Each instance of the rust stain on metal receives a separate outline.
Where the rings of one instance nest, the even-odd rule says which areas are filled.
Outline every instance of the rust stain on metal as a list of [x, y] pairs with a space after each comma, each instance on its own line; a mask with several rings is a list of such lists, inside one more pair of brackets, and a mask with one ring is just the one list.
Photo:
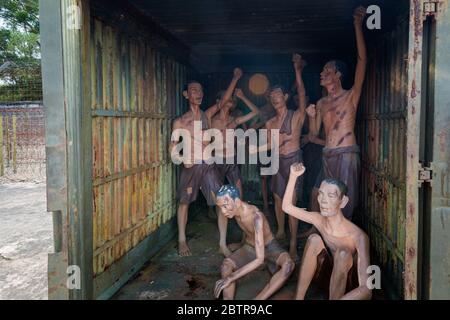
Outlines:
[[414, 32], [415, 38], [417, 38], [422, 35], [422, 25], [421, 6], [421, 1], [419, 0], [414, 0]]
[[414, 248], [410, 247], [408, 250], [408, 254], [410, 258], [415, 257], [416, 253], [416, 250]]
[[376, 50], [371, 52], [367, 69], [367, 79], [361, 100], [361, 115], [358, 119], [358, 140], [361, 147], [362, 169], [361, 185], [368, 186], [361, 191], [361, 206], [365, 208], [363, 214], [364, 226], [370, 237], [376, 263], [384, 270], [390, 270], [385, 274], [389, 282], [396, 284], [396, 294], [400, 297], [404, 295], [403, 280], [403, 272], [406, 266], [405, 261], [405, 233], [407, 217], [406, 187], [405, 180], [407, 176], [406, 169], [407, 159], [415, 156], [407, 148], [406, 132], [408, 111], [410, 106], [405, 103], [411, 97], [411, 89], [407, 85], [408, 80], [407, 76], [408, 64], [404, 58], [408, 52], [408, 21], [404, 21], [378, 43]]
[[[411, 98], [415, 98], [417, 95], [416, 88], [416, 84], [414, 79], [412, 82], [411, 97]], [[415, 112], [415, 107], [413, 104], [412, 108], [413, 106], [413, 115]]]
[[[175, 179], [169, 179], [175, 169], [170, 163], [167, 147], [171, 118], [182, 111], [183, 100], [175, 98], [179, 93], [186, 80], [186, 71], [184, 67], [151, 48], [149, 43], [130, 38], [95, 18], [90, 41], [96, 45], [91, 46], [90, 62], [97, 67], [91, 68], [92, 92], [92, 109], [100, 112], [92, 118], [93, 178], [96, 182], [93, 189], [93, 224], [94, 274], [99, 275], [165, 222], [176, 214], [176, 203], [172, 196], [175, 189]], [[180, 70], [176, 75], [172, 75], [174, 69]], [[121, 114], [116, 111], [127, 111]]]
[[412, 282], [409, 282], [408, 289], [410, 295], [414, 295], [416, 291], [416, 289], [415, 284], [414, 286]]
[[409, 208], [408, 212], [410, 217], [413, 217], [415, 213], [415, 207], [413, 203], [409, 203], [408, 209]]

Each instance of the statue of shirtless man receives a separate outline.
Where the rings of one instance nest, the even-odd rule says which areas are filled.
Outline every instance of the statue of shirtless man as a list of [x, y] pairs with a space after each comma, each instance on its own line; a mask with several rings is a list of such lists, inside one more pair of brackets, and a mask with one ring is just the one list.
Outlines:
[[319, 234], [313, 234], [309, 236], [304, 251], [301, 264], [296, 294], [296, 299], [303, 300], [310, 284], [313, 279], [323, 279], [329, 281], [329, 299], [365, 300], [371, 298], [372, 293], [367, 284], [368, 275], [367, 270], [370, 264], [369, 245], [368, 236], [359, 228], [349, 220], [344, 217], [342, 210], [348, 203], [347, 189], [344, 183], [335, 179], [325, 179], [320, 186], [318, 200], [320, 207], [320, 212], [309, 212], [295, 206], [292, 202], [296, 180], [305, 173], [305, 167], [299, 163], [291, 165], [290, 176], [282, 206], [284, 211], [295, 218], [311, 224], [317, 229]]
[[[344, 216], [348, 219], [352, 219], [353, 211], [358, 203], [358, 194], [360, 159], [359, 155], [360, 151], [356, 141], [354, 130], [356, 115], [366, 69], [366, 50], [362, 28], [362, 24], [366, 11], [364, 7], [358, 7], [354, 13], [354, 25], [358, 55], [354, 83], [353, 87], [349, 90], [343, 90], [342, 85], [343, 79], [346, 75], [346, 67], [344, 63], [337, 60], [333, 60], [326, 63], [320, 75], [320, 84], [327, 89], [327, 95], [317, 102], [317, 107], [308, 108], [308, 116], [314, 118], [317, 133], [323, 120], [326, 138], [326, 142], [322, 157], [322, 172], [318, 177], [313, 193], [313, 199], [317, 199], [317, 189], [324, 178], [334, 178], [343, 181], [348, 187], [349, 204], [344, 208]], [[317, 208], [317, 202], [310, 207]]]
[[235, 89], [235, 96], [244, 102], [251, 112], [246, 115], [237, 117], [231, 116], [231, 112], [236, 108], [237, 103], [236, 99], [229, 99], [228, 101], [224, 101], [223, 105], [220, 110], [212, 119], [212, 127], [221, 131], [224, 138], [223, 164], [218, 164], [216, 165], [223, 179], [226, 178], [230, 184], [236, 185], [239, 190], [241, 197], [243, 196], [242, 179], [238, 164], [237, 165], [235, 154], [234, 143], [230, 141], [231, 145], [227, 148], [226, 133], [226, 129], [235, 129], [240, 125], [252, 119], [259, 114], [259, 110], [244, 94], [241, 89]]
[[[178, 129], [185, 129], [190, 132], [191, 156], [179, 159], [184, 162], [181, 171], [180, 179], [177, 194], [179, 201], [179, 205], [177, 213], [179, 254], [181, 256], [188, 256], [192, 254], [187, 244], [185, 232], [187, 223], [189, 204], [196, 200], [200, 188], [209, 206], [215, 206], [214, 195], [222, 184], [222, 180], [215, 164], [206, 164], [204, 158], [200, 164], [194, 164], [199, 159], [194, 159], [195, 143], [202, 151], [205, 144], [202, 140], [202, 136], [195, 138], [194, 131], [194, 121], [201, 121], [203, 131], [211, 128], [211, 119], [231, 97], [238, 81], [242, 75], [242, 71], [236, 67], [231, 82], [222, 99], [212, 106], [203, 112], [200, 108], [203, 98], [203, 89], [201, 84], [193, 80], [187, 84], [187, 88], [183, 91], [183, 95], [189, 102], [190, 110], [178, 118], [174, 120], [172, 132]], [[227, 219], [221, 213], [217, 207], [217, 211], [220, 240], [219, 244], [221, 252], [226, 256], [230, 255], [231, 253], [226, 244]], [[180, 140], [170, 142], [169, 151], [171, 153]]]
[[221, 274], [222, 278], [215, 283], [214, 296], [218, 299], [223, 289], [223, 300], [230, 300], [234, 298], [236, 287], [236, 281], [259, 267], [266, 261], [269, 265], [269, 269], [273, 271], [273, 275], [269, 282], [259, 294], [254, 298], [258, 300], [263, 300], [267, 299], [280, 289], [287, 280], [296, 266], [287, 252], [280, 246], [274, 238], [267, 220], [263, 213], [256, 207], [245, 202], [240, 199], [239, 191], [235, 186], [229, 185], [225, 185], [218, 190], [216, 197], [216, 203], [221, 209], [224, 215], [229, 219], [235, 218], [237, 223], [243, 231], [245, 235], [246, 243], [239, 249], [223, 261], [221, 268]]
[[[297, 92], [299, 102], [297, 110], [288, 110], [286, 103], [289, 96], [281, 86], [273, 86], [270, 92], [270, 97], [271, 103], [276, 112], [276, 116], [270, 119], [263, 128], [268, 129], [268, 143], [256, 149], [255, 146], [249, 146], [250, 153], [265, 151], [272, 148], [270, 130], [278, 129], [280, 134], [279, 141], [279, 145], [277, 151], [279, 155], [279, 169], [277, 173], [272, 176], [271, 187], [275, 201], [275, 210], [278, 230], [276, 236], [277, 239], [285, 239], [285, 215], [282, 209], [282, 202], [289, 176], [289, 169], [291, 164], [302, 161], [302, 152], [300, 148], [300, 139], [302, 128], [305, 118], [305, 109], [306, 97], [305, 90], [302, 78], [302, 68], [304, 64], [300, 55], [294, 53], [293, 62], [295, 71]], [[293, 260], [297, 260], [297, 240], [298, 220], [289, 216], [290, 242], [289, 252]], [[301, 181], [295, 186], [299, 190], [301, 187]], [[294, 193], [293, 195], [295, 203], [298, 194]]]

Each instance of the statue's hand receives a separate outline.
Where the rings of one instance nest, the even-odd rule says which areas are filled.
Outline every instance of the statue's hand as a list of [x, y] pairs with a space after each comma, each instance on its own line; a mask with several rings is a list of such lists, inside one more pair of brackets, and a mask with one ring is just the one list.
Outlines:
[[362, 7], [364, 6], [360, 6], [355, 9], [353, 14], [354, 20], [355, 23], [362, 24], [362, 22], [366, 14], [366, 8]]
[[222, 279], [221, 279], [216, 282], [214, 292], [214, 297], [218, 299], [222, 290], [226, 288], [231, 284], [231, 280], [227, 277]]
[[235, 79], [240, 79], [242, 76], [243, 75], [243, 71], [239, 68], [235, 68], [233, 72], [233, 75]]
[[301, 71], [306, 64], [306, 61], [301, 58], [303, 57], [299, 54], [295, 53], [294, 55], [293, 53], [292, 62], [293, 60], [295, 70], [297, 70]]
[[316, 108], [315, 104], [310, 104], [306, 109], [307, 115], [312, 118], [315, 118], [317, 114], [316, 109]]
[[244, 95], [243, 91], [241, 89], [237, 88], [234, 93], [236, 97], [240, 98], [238, 99], [243, 99]]
[[296, 177], [303, 175], [306, 170], [302, 163], [295, 163], [291, 165], [290, 170], [290, 174]]

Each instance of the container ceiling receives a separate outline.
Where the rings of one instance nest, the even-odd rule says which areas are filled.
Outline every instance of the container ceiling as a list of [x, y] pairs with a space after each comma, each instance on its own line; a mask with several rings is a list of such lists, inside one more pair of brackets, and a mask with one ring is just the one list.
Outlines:
[[297, 51], [308, 57], [316, 56], [342, 55], [348, 52], [355, 52], [352, 11], [359, 5], [377, 4], [381, 7], [382, 31], [371, 31], [369, 37], [390, 28], [401, 6], [408, 1], [388, 0], [313, 0], [187, 0], [166, 0], [162, 1], [146, 0], [128, 0], [134, 7], [170, 33], [191, 49], [194, 65], [200, 68], [213, 69], [221, 65], [243, 64], [256, 65], [263, 64], [278, 65], [282, 61], [290, 62], [288, 56]]

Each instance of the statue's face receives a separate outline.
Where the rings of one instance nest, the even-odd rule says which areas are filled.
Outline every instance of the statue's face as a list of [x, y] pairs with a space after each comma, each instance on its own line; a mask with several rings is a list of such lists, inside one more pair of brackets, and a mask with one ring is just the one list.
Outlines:
[[188, 100], [190, 104], [201, 105], [203, 97], [203, 89], [201, 84], [199, 83], [192, 83], [188, 85], [188, 90], [183, 92], [184, 97]]
[[227, 110], [233, 110], [236, 106], [237, 103], [236, 102], [234, 99], [230, 98], [229, 100], [224, 103], [223, 108]]
[[237, 208], [237, 201], [240, 199], [233, 200], [229, 195], [225, 195], [223, 196], [217, 197], [216, 202], [217, 205], [221, 210], [225, 217], [229, 219], [233, 218], [236, 214]]
[[319, 189], [318, 200], [319, 205], [321, 214], [326, 217], [332, 216], [338, 213], [340, 209], [344, 207], [346, 203], [345, 198], [347, 197], [342, 197], [339, 188], [335, 185], [323, 181]]
[[276, 89], [271, 91], [270, 94], [270, 101], [274, 108], [277, 109], [281, 108], [286, 106], [286, 102], [289, 96], [286, 94], [284, 94], [282, 90], [278, 88]]
[[320, 85], [322, 86], [326, 86], [335, 83], [338, 79], [339, 81], [340, 76], [337, 72], [335, 64], [333, 61], [328, 61], [323, 68], [322, 72], [320, 74]]

